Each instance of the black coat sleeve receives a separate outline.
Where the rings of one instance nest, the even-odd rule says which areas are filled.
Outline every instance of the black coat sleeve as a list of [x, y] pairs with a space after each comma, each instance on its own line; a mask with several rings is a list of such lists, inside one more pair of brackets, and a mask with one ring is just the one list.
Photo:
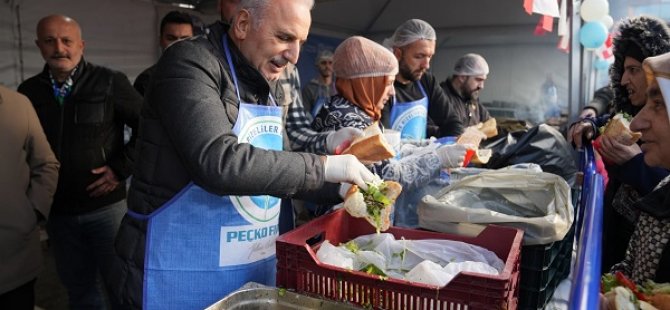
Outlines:
[[429, 117], [428, 126], [428, 135], [437, 137], [438, 138], [448, 136], [458, 136], [463, 132], [464, 126], [452, 107], [451, 103], [441, 87], [439, 85], [433, 75], [425, 74], [421, 81], [421, 82], [429, 96], [429, 109], [428, 113]]
[[115, 72], [113, 77], [112, 86], [112, 97], [114, 108], [115, 121], [121, 126], [126, 125], [132, 129], [132, 135], [128, 143], [125, 144], [122, 152], [115, 153], [109, 160], [108, 164], [117, 175], [119, 180], [124, 180], [132, 174], [133, 164], [135, 157], [135, 142], [139, 127], [139, 118], [143, 100], [142, 96], [133, 88], [128, 79], [123, 73]]

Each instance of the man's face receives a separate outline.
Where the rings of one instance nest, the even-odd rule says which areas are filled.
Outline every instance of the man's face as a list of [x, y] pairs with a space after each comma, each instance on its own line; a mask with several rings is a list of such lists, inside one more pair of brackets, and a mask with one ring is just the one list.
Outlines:
[[[290, 0], [271, 0], [268, 9], [253, 16], [249, 15], [249, 11], [243, 10], [238, 13], [233, 32], [239, 43], [239, 49], [249, 62], [269, 81], [277, 80], [285, 69], [289, 62], [296, 64], [299, 56], [300, 48], [306, 39], [311, 22], [310, 7], [302, 1]], [[260, 24], [255, 21], [262, 17]]]
[[621, 84], [627, 91], [631, 104], [638, 107], [645, 104], [646, 96], [646, 78], [641, 63], [635, 59], [627, 56], [624, 61], [624, 72], [621, 79]]
[[380, 110], [382, 110], [387, 102], [395, 95], [394, 87], [393, 84], [395, 80], [395, 76], [387, 76], [386, 78], [386, 82], [385, 87], [379, 102], [376, 104], [376, 108]]
[[419, 40], [400, 48], [394, 48], [394, 53], [399, 63], [399, 73], [398, 80], [401, 82], [410, 82], [419, 80], [422, 76], [430, 67], [430, 61], [435, 52], [435, 41], [431, 40]]
[[78, 64], [82, 58], [84, 47], [84, 42], [81, 38], [81, 31], [76, 23], [60, 18], [52, 18], [45, 21], [38, 27], [36, 44], [40, 50], [42, 56], [47, 63], [50, 69], [55, 73], [70, 73]]
[[644, 155], [644, 159], [648, 166], [661, 167], [670, 169], [670, 138], [670, 123], [668, 116], [666, 104], [657, 82], [655, 78], [648, 89], [646, 102], [641, 111], [635, 116], [630, 125], [630, 129], [634, 131], [640, 131], [642, 134], [642, 143], [641, 148]]
[[477, 76], [461, 76], [462, 81], [461, 88], [461, 93], [464, 98], [468, 100], [473, 99], [478, 99], [480, 91], [484, 88], [484, 84], [487, 78], [487, 75], [481, 75]]
[[326, 78], [331, 77], [333, 73], [333, 62], [332, 58], [325, 58], [320, 60], [317, 66], [321, 77]]
[[160, 40], [160, 47], [164, 50], [171, 44], [178, 40], [185, 39], [193, 36], [193, 28], [190, 24], [184, 23], [168, 23], [164, 25], [164, 26]]

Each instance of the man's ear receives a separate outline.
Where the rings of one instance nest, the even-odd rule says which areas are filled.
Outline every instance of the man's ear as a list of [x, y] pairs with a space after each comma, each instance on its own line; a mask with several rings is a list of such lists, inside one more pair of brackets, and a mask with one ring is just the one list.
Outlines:
[[237, 38], [235, 39], [241, 40], [245, 39], [251, 29], [251, 25], [252, 21], [248, 10], [244, 9], [238, 12], [236, 18], [234, 18], [234, 24], [232, 25], [233, 31], [233, 35]]
[[402, 51], [401, 49], [397, 47], [393, 47], [393, 53], [398, 61], [401, 60], [402, 56]]

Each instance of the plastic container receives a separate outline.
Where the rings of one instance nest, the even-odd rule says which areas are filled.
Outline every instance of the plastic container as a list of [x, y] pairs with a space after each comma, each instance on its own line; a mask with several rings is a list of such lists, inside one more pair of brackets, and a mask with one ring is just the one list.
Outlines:
[[397, 239], [402, 238], [411, 240], [430, 239], [443, 239], [460, 241], [481, 246], [490, 250], [506, 263], [501, 275], [494, 276], [466, 273], [459, 274], [448, 284], [442, 288], [391, 278], [382, 278], [357, 271], [347, 270], [318, 262], [315, 254], [321, 242], [327, 240], [334, 244], [344, 243], [358, 236], [375, 233], [375, 229], [364, 220], [351, 217], [343, 209], [316, 219], [280, 236], [277, 240], [277, 286], [295, 291], [302, 294], [319, 296], [331, 300], [348, 302], [368, 308], [379, 309], [460, 309], [514, 309], [518, 306], [518, 283], [521, 246], [523, 233], [520, 229], [492, 225], [486, 228], [477, 237], [467, 237], [457, 235], [392, 227], [386, 232], [393, 234]]
[[[519, 309], [539, 309], [543, 308], [553, 295], [554, 291], [563, 279], [569, 275], [571, 262], [574, 239], [574, 224], [564, 239], [547, 245], [527, 246], [522, 247], [522, 261], [520, 270], [520, 284]], [[544, 247], [545, 251], [543, 256], [540, 249]], [[528, 253], [528, 257], [524, 256]]]
[[520, 288], [519, 303], [518, 310], [543, 309], [552, 297], [555, 290], [563, 279], [567, 278], [570, 272], [570, 256], [566, 259], [561, 258], [557, 260], [562, 262], [558, 268], [555, 276], [551, 278], [545, 288], [538, 290], [527, 289], [522, 287]]
[[522, 246], [521, 268], [530, 270], [541, 271], [545, 270], [554, 265], [555, 259], [561, 254], [571, 252], [574, 241], [574, 224], [573, 226], [566, 235], [563, 240], [541, 245]]

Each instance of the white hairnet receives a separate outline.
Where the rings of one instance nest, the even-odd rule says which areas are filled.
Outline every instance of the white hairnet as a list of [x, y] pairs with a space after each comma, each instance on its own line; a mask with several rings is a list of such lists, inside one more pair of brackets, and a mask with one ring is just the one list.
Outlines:
[[436, 35], [435, 31], [431, 25], [424, 21], [419, 19], [410, 19], [399, 26], [391, 37], [384, 40], [384, 45], [391, 48], [405, 46], [419, 40], [429, 40], [436, 41]]
[[333, 58], [333, 52], [332, 52], [329, 50], [324, 49], [319, 52], [315, 60], [315, 64], [319, 64], [321, 60], [328, 59], [332, 60]]
[[456, 63], [454, 69], [454, 75], [471, 76], [488, 75], [489, 71], [488, 65], [486, 61], [481, 55], [473, 53], [469, 53], [461, 57]]
[[345, 40], [336, 48], [333, 58], [334, 63], [333, 67], [336, 77], [350, 79], [364, 77], [393, 76], [397, 74], [398, 70], [398, 63], [396, 57], [389, 50], [377, 43], [366, 38], [358, 36], [354, 36]]

